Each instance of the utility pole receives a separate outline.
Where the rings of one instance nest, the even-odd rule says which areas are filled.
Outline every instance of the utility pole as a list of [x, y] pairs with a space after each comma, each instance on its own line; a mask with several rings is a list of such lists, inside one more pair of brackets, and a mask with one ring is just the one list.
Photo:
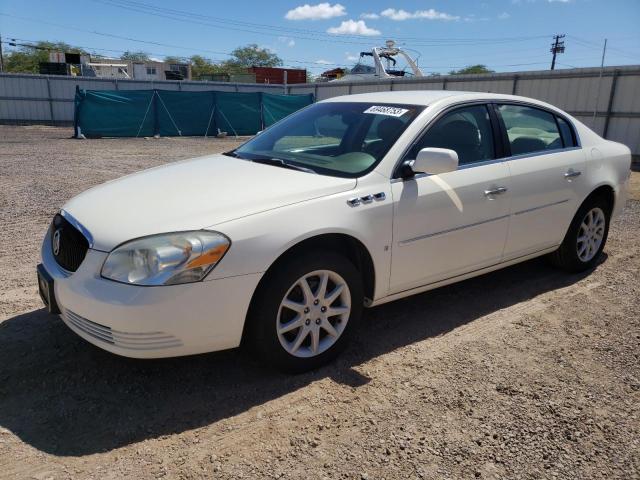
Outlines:
[[2, 46], [2, 38], [0, 34], [0, 73], [4, 72], [4, 60]]
[[593, 121], [594, 126], [596, 118], [600, 95], [600, 88], [602, 79], [605, 60], [605, 57], [607, 45], [607, 40], [605, 37], [602, 55], [601, 66], [599, 76], [597, 93], [595, 107], [594, 105]]
[[555, 70], [556, 56], [559, 53], [564, 53], [565, 50], [564, 41], [560, 41], [566, 36], [564, 34], [560, 35], [554, 35], [554, 42], [551, 47], [550, 52], [553, 54], [551, 66], [551, 70]]

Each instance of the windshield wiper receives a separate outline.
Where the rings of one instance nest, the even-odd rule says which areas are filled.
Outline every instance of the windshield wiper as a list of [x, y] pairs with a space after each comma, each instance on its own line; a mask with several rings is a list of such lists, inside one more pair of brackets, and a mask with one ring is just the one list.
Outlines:
[[268, 158], [267, 157], [263, 158], [251, 159], [252, 162], [282, 167], [283, 168], [287, 168], [305, 172], [308, 173], [316, 174], [317, 172], [310, 168], [297, 165], [285, 161], [285, 160], [278, 158]]

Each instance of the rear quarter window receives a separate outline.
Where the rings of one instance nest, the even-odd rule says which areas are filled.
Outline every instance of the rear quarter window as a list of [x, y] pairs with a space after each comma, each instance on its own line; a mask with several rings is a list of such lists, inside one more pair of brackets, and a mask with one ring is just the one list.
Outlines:
[[568, 123], [567, 121], [560, 117], [557, 117], [557, 120], [564, 147], [569, 148], [577, 146], [577, 143], [573, 129]]

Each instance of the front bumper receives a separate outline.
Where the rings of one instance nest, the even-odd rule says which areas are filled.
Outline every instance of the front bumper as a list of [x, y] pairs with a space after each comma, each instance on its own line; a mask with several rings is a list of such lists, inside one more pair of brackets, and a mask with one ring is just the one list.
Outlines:
[[262, 274], [253, 274], [172, 286], [146, 287], [123, 284], [104, 279], [99, 274], [107, 253], [89, 249], [82, 264], [76, 272], [71, 273], [61, 269], [53, 257], [48, 233], [44, 240], [41, 251], [43, 266], [54, 280], [54, 293], [63, 320], [70, 329], [89, 342], [112, 353], [135, 358], [154, 358], [180, 356], [234, 348], [240, 344], [245, 318], [251, 298]]

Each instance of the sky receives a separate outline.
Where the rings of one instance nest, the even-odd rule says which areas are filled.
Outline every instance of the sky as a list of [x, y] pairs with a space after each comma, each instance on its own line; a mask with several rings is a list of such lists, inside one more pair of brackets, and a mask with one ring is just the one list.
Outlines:
[[[315, 75], [329, 68], [354, 66], [360, 52], [393, 39], [416, 59], [424, 73], [443, 73], [472, 64], [484, 64], [497, 71], [545, 70], [549, 68], [551, 55], [549, 51], [554, 34], [565, 34], [565, 53], [558, 56], [557, 68], [600, 66], [604, 38], [609, 39], [604, 65], [640, 64], [640, 0], [366, 0], [347, 0], [336, 2], [285, 0], [256, 1], [148, 0], [0, 0], [0, 33], [4, 41], [14, 38], [24, 43], [42, 40], [63, 41], [101, 55], [118, 57], [124, 50], [145, 51], [153, 57], [201, 55], [216, 60], [226, 60], [233, 48], [253, 43], [277, 53], [288, 67], [307, 68]], [[4, 50], [12, 48], [3, 43]]]

